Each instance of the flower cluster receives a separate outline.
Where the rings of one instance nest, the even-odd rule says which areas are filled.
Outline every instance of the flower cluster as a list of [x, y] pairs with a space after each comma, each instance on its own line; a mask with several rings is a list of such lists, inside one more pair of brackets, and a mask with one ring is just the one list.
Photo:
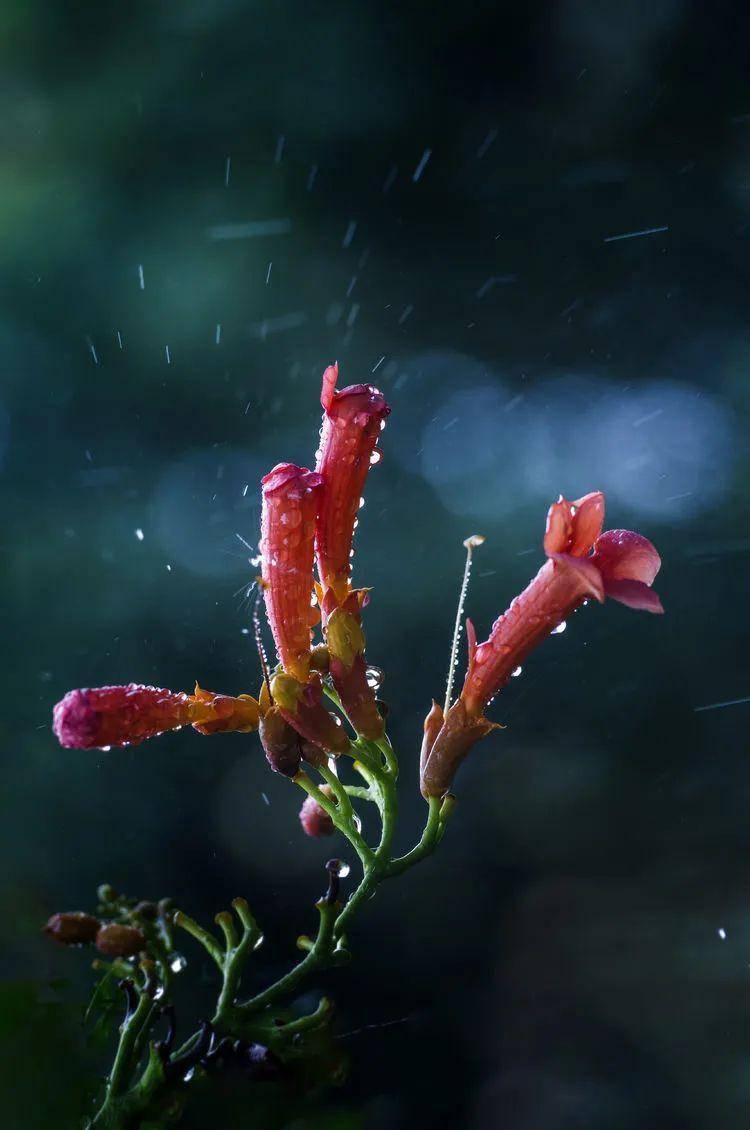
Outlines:
[[[330, 757], [353, 752], [352, 741], [379, 742], [385, 737], [383, 717], [367, 674], [362, 616], [370, 591], [351, 584], [352, 541], [368, 470], [379, 458], [377, 443], [390, 409], [379, 389], [363, 383], [337, 390], [338, 366], [326, 368], [322, 384], [323, 426], [314, 470], [281, 462], [262, 478], [261, 586], [279, 663], [265, 676], [257, 699], [245, 694], [233, 697], [196, 689], [193, 695], [137, 685], [71, 691], [54, 709], [54, 730], [63, 746], [83, 748], [125, 746], [189, 724], [201, 734], [257, 730], [269, 764], [277, 772], [296, 778], [303, 760], [319, 768]], [[426, 799], [445, 795], [460, 763], [475, 743], [497, 727], [485, 717], [485, 709], [526, 656], [570, 614], [589, 599], [602, 603], [606, 596], [638, 610], [664, 611], [651, 586], [661, 564], [654, 546], [639, 534], [622, 530], [603, 531], [604, 495], [595, 491], [572, 503], [562, 498], [549, 509], [543, 545], [547, 560], [536, 576], [494, 624], [487, 640], [478, 645], [472, 622], [467, 619], [468, 665], [461, 694], [442, 708], [435, 702], [425, 721], [420, 764], [420, 788]], [[306, 830], [331, 826], [330, 819], [310, 820], [312, 801], [301, 821]], [[337, 703], [355, 734], [351, 737], [338, 714], [327, 707], [325, 698]], [[323, 642], [313, 645], [313, 629], [320, 622]]]

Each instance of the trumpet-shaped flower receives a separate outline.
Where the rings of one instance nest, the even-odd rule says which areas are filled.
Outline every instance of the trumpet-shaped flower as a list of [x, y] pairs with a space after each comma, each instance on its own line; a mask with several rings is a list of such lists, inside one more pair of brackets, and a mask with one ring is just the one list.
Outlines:
[[484, 709], [524, 661], [531, 651], [589, 598], [602, 604], [607, 596], [633, 608], [659, 613], [664, 612], [660, 600], [651, 587], [660, 567], [660, 557], [651, 542], [635, 532], [620, 530], [601, 532], [604, 516], [604, 494], [597, 491], [571, 503], [562, 498], [549, 509], [543, 547], [548, 559], [524, 591], [514, 599], [506, 612], [495, 621], [489, 638], [478, 646], [472, 622], [467, 620], [469, 663], [460, 699], [450, 708], [438, 728], [434, 707], [426, 723], [426, 734], [435, 735], [427, 752], [423, 750], [421, 782], [424, 795], [438, 795], [448, 787], [457, 768], [473, 744], [493, 727], [483, 716]]

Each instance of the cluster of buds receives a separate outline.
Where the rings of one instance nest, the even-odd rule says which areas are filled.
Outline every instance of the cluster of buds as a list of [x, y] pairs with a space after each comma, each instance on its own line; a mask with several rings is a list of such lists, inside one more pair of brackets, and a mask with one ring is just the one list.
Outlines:
[[120, 957], [132, 957], [144, 950], [146, 943], [145, 937], [141, 930], [133, 926], [116, 922], [103, 922], [94, 916], [83, 912], [59, 912], [51, 916], [43, 928], [48, 937], [62, 945], [71, 946], [94, 944], [101, 954], [111, 958]]
[[[370, 590], [351, 586], [352, 540], [368, 470], [380, 459], [377, 442], [390, 410], [380, 390], [364, 383], [337, 390], [338, 366], [327, 367], [322, 384], [323, 425], [314, 471], [288, 462], [278, 464], [262, 479], [261, 586], [278, 662], [270, 671], [263, 661], [264, 679], [257, 699], [245, 694], [233, 697], [196, 689], [193, 695], [138, 685], [71, 691], [54, 709], [54, 729], [62, 745], [81, 748], [125, 746], [189, 724], [201, 734], [258, 731], [268, 761], [273, 770], [295, 778], [303, 761], [322, 767], [327, 758], [353, 752], [352, 741], [379, 742], [384, 736], [384, 720], [367, 674], [362, 616]], [[661, 562], [653, 545], [638, 534], [621, 530], [603, 532], [604, 496], [596, 491], [572, 503], [562, 498], [550, 508], [543, 545], [547, 559], [537, 575], [494, 624], [488, 640], [478, 645], [472, 622], [467, 620], [468, 666], [460, 696], [452, 703], [450, 689], [442, 708], [435, 703], [426, 718], [420, 765], [420, 788], [427, 799], [445, 795], [459, 765], [476, 742], [497, 727], [484, 716], [487, 706], [532, 649], [588, 598], [601, 603], [608, 596], [633, 608], [660, 613], [663, 607], [651, 587]], [[301, 815], [302, 827], [313, 836], [333, 829], [330, 816], [309, 803]], [[357, 738], [350, 736], [340, 717], [324, 704], [325, 693], [338, 701]], [[323, 641], [314, 646], [313, 630], [320, 621]]]

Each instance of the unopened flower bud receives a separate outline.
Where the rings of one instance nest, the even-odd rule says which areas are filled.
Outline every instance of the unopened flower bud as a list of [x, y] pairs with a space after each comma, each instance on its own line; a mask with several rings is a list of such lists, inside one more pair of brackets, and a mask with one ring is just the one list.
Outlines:
[[43, 928], [44, 932], [58, 943], [65, 945], [81, 945], [93, 942], [100, 927], [100, 922], [93, 916], [83, 912], [63, 912], [51, 916]]
[[329, 653], [327, 645], [322, 643], [314, 646], [311, 651], [310, 662], [310, 668], [323, 674], [327, 674], [329, 670]]
[[259, 735], [268, 763], [273, 771], [291, 778], [298, 772], [301, 758], [300, 743], [300, 734], [285, 720], [277, 706], [271, 706], [260, 720]]
[[[334, 824], [331, 817], [318, 803], [312, 796], [308, 796], [303, 803], [299, 815], [300, 822], [305, 833], [310, 837], [319, 838], [333, 834], [334, 830]], [[328, 797], [332, 799], [333, 793], [329, 786], [323, 785], [320, 790]]]
[[135, 955], [145, 947], [145, 938], [142, 932], [137, 928], [117, 923], [109, 923], [102, 926], [96, 935], [95, 942], [97, 949], [107, 957], [127, 957]]
[[140, 901], [133, 909], [132, 914], [144, 920], [151, 921], [155, 920], [158, 915], [158, 909], [157, 905], [149, 901]]
[[459, 767], [472, 747], [498, 726], [483, 717], [475, 718], [468, 715], [464, 702], [460, 697], [450, 708], [443, 720], [441, 708], [434, 704], [425, 721], [425, 732], [420, 761], [420, 787], [424, 798], [443, 796], [449, 789]]

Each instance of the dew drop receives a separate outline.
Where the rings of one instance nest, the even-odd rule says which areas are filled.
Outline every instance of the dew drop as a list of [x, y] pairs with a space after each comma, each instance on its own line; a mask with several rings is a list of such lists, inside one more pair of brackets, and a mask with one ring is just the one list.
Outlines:
[[519, 664], [511, 673], [511, 677], [517, 677], [521, 675], [523, 668]]
[[557, 635], [561, 634], [565, 631], [567, 626], [566, 621], [563, 621], [554, 628], [551, 633], [553, 635]]
[[358, 509], [362, 509], [365, 505], [365, 501], [366, 501], [364, 497], [360, 497], [358, 507]]
[[187, 965], [187, 960], [182, 954], [176, 953], [172, 955], [170, 962], [170, 968], [174, 973], [178, 973], [184, 970]]
[[339, 869], [339, 878], [347, 878], [350, 873], [350, 867], [348, 863], [341, 861]]
[[372, 466], [377, 465], [381, 461], [382, 457], [382, 453], [376, 448], [372, 453], [370, 457], [370, 465]]
[[380, 668], [373, 666], [368, 666], [366, 670], [366, 679], [369, 686], [374, 689], [378, 689], [382, 685], [384, 677], [382, 670]]

